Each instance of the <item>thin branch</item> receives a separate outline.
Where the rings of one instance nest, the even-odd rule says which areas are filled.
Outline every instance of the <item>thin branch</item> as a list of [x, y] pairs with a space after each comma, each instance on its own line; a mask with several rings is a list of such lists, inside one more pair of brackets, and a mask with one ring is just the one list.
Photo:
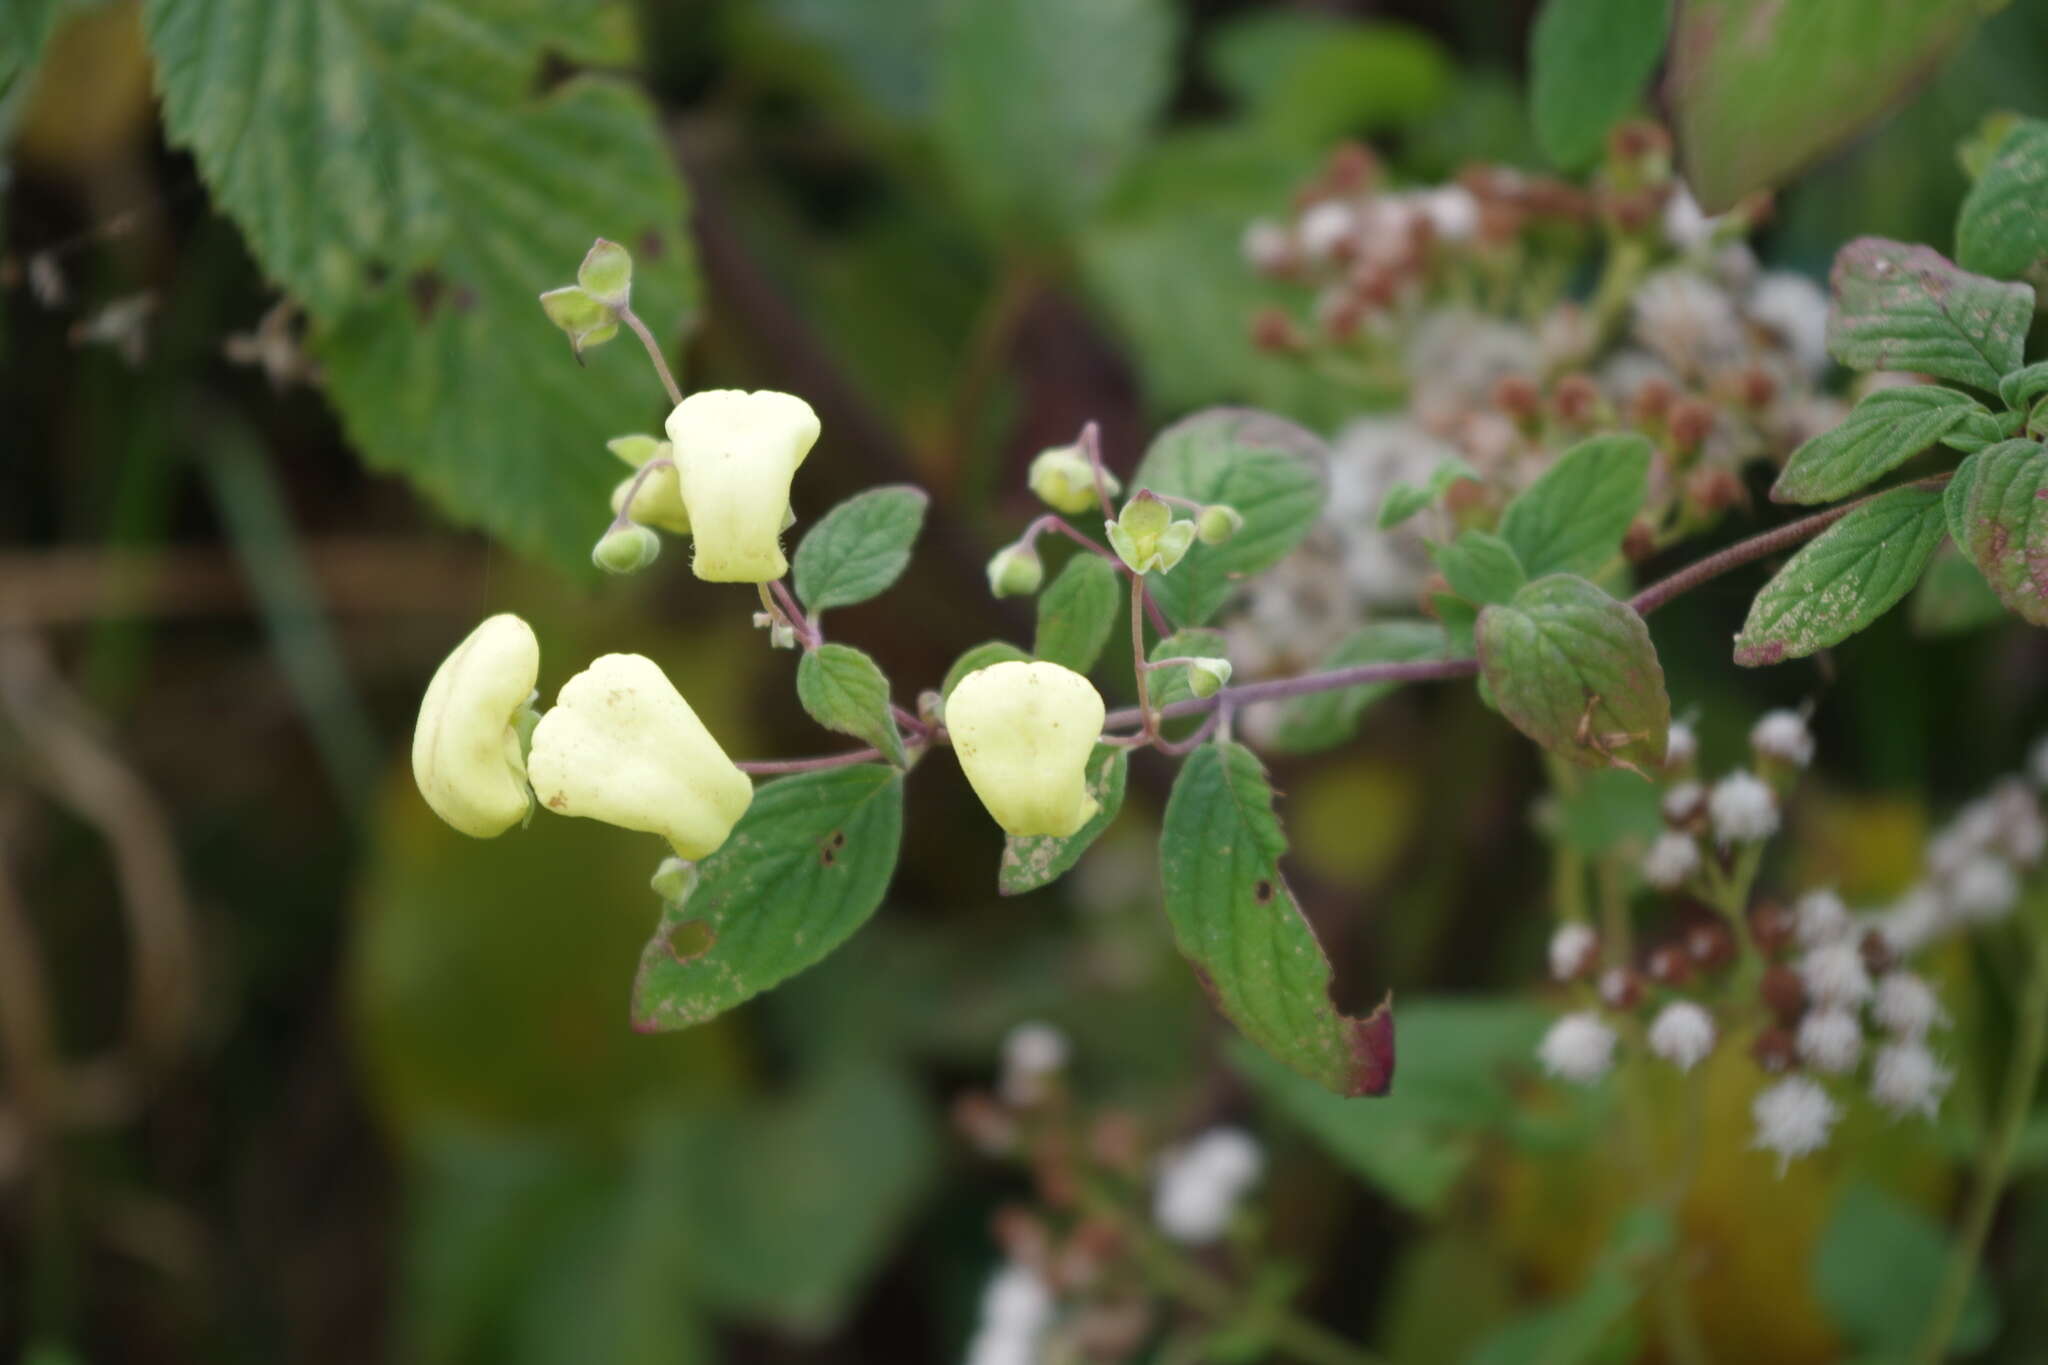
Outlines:
[[672, 405], [681, 404], [683, 396], [659, 344], [646, 325], [628, 304], [621, 304], [617, 309], [618, 316], [638, 337], [646, 350]]

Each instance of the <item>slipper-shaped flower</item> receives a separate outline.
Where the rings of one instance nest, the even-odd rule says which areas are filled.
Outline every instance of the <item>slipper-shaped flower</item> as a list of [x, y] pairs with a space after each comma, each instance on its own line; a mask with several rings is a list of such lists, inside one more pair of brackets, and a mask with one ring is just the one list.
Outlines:
[[693, 572], [702, 580], [724, 582], [767, 582], [781, 577], [789, 568], [780, 543], [793, 476], [820, 434], [819, 419], [808, 404], [792, 395], [769, 391], [711, 390], [690, 395], [671, 412], [665, 424], [694, 538]]
[[420, 791], [435, 813], [458, 831], [480, 838], [495, 837], [525, 819], [532, 803], [520, 736], [520, 717], [533, 694], [539, 667], [539, 646], [531, 628], [516, 615], [498, 614], [481, 623], [442, 663], [429, 684], [418, 715], [412, 750], [413, 771]]
[[555, 703], [535, 728], [527, 765], [535, 794], [543, 805], [556, 813], [591, 818], [625, 828], [663, 835], [682, 858], [699, 860], [721, 846], [752, 800], [752, 782], [732, 762], [658, 666], [642, 655], [612, 654], [599, 657], [564, 685]]
[[1000, 826], [1011, 835], [1070, 837], [1096, 813], [1099, 803], [1086, 791], [1085, 767], [1104, 726], [1105, 707], [1101, 696], [1083, 675], [1053, 663], [1010, 661], [972, 672], [957, 685], [944, 704], [945, 723], [962, 768], [979, 798]]

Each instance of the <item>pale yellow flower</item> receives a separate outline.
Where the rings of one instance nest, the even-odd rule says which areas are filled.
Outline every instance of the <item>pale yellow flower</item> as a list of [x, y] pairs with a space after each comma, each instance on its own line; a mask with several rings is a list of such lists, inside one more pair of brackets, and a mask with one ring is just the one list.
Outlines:
[[788, 566], [780, 542], [793, 477], [819, 435], [820, 423], [807, 402], [785, 393], [712, 390], [690, 395], [674, 409], [665, 422], [696, 547], [692, 566], [699, 579], [724, 582], [767, 582], [783, 576]]
[[962, 768], [978, 797], [1003, 829], [1013, 835], [1071, 836], [1095, 814], [1099, 804], [1085, 790], [1085, 767], [1102, 730], [1106, 710], [1101, 696], [1083, 675], [1053, 663], [1011, 661], [972, 672], [956, 686], [945, 703], [945, 723]]
[[444, 660], [429, 683], [417, 719], [412, 751], [413, 772], [420, 791], [434, 812], [458, 831], [480, 838], [494, 837], [524, 820], [530, 808], [530, 796], [517, 721], [535, 689], [540, 651], [532, 629], [516, 615], [500, 614], [485, 620]]

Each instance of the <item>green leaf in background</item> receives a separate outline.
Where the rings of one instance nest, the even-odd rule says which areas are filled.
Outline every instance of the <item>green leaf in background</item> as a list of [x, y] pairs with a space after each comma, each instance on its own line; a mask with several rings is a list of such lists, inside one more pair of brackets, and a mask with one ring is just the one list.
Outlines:
[[1600, 157], [1608, 131], [1634, 110], [1663, 53], [1668, 35], [1672, 5], [1668, 0], [1546, 0], [1531, 29], [1530, 54], [1532, 117], [1539, 143], [1552, 162], [1567, 170], [1583, 169]]
[[1914, 371], [1995, 392], [2001, 377], [2018, 367], [2033, 312], [2033, 290], [2025, 284], [2003, 283], [1963, 271], [1931, 248], [1862, 236], [1838, 251], [1830, 274], [1833, 297], [1826, 334], [1830, 353], [1852, 369]]
[[835, 506], [803, 536], [792, 562], [795, 589], [800, 600], [812, 612], [864, 602], [892, 587], [907, 566], [930, 499], [921, 489], [906, 485], [892, 485], [866, 490]]
[[976, 671], [1003, 662], [1030, 661], [1032, 656], [1016, 646], [1004, 641], [988, 641], [966, 650], [950, 667], [941, 684], [941, 698], [945, 699], [963, 678]]
[[993, 235], [1005, 240], [1057, 238], [1083, 223], [1146, 139], [1172, 87], [1177, 22], [1168, 0], [979, 0], [951, 7], [940, 45], [936, 128], [939, 144], [970, 205]]
[[[1816, 1248], [1813, 1266], [1814, 1293], [1845, 1335], [1866, 1349], [1883, 1352], [1917, 1341], [1930, 1313], [1949, 1253], [1944, 1229], [1923, 1211], [1865, 1183], [1853, 1183], [1841, 1192]], [[1998, 1330], [1999, 1309], [1981, 1275], [1973, 1279], [1962, 1316], [1949, 1345], [1955, 1357], [1968, 1356], [1988, 1345]]]
[[1392, 1009], [1384, 1003], [1365, 1019], [1344, 1016], [1331, 1001], [1332, 968], [1279, 871], [1287, 844], [1273, 811], [1271, 789], [1256, 757], [1239, 743], [1222, 742], [1202, 745], [1186, 761], [1173, 786], [1164, 817], [1161, 859], [1167, 914], [1180, 949], [1194, 964], [1218, 1007], [1253, 1042], [1285, 1065], [1339, 1095], [1382, 1095], [1391, 1083], [1395, 1058]]
[[1212, 409], [1186, 417], [1155, 436], [1129, 484], [1132, 493], [1145, 488], [1207, 504], [1224, 502], [1243, 515], [1244, 525], [1223, 545], [1194, 544], [1174, 571], [1149, 576], [1150, 589], [1169, 618], [1179, 626], [1202, 625], [1227, 603], [1243, 578], [1277, 564], [1305, 538], [1319, 514], [1323, 500], [1322, 465], [1326, 454], [1322, 441], [1306, 429], [1271, 414], [1245, 409]]
[[1638, 1359], [1640, 1348], [1633, 1317], [1648, 1285], [1641, 1268], [1667, 1254], [1678, 1232], [1667, 1212], [1641, 1206], [1620, 1216], [1605, 1248], [1583, 1283], [1571, 1294], [1525, 1314], [1494, 1333], [1464, 1357], [1463, 1365], [1605, 1365]]
[[1638, 434], [1596, 436], [1573, 447], [1509, 504], [1502, 517], [1498, 533], [1513, 548], [1531, 579], [1555, 573], [1595, 574], [1619, 554], [1621, 543], [1645, 498], [1651, 453], [1649, 443]]
[[1664, 830], [1659, 788], [1621, 769], [1605, 769], [1585, 774], [1572, 789], [1558, 794], [1555, 805], [1555, 835], [1563, 846], [1596, 857], [1633, 844], [1640, 850]]
[[30, 84], [29, 78], [68, 0], [13, 0], [0, 11], [0, 133], [6, 132], [12, 122], [12, 116], [24, 100]]
[[1074, 555], [1050, 585], [1038, 597], [1034, 656], [1086, 674], [1093, 667], [1110, 637], [1124, 599], [1121, 576], [1108, 559], [1087, 550]]
[[1665, 87], [1686, 178], [1705, 209], [1725, 210], [1748, 192], [1774, 188], [1884, 112], [1971, 29], [1987, 8], [1980, 0], [1685, 0], [1679, 6]]
[[580, 370], [535, 300], [541, 291], [568, 281], [596, 235], [631, 245], [637, 257], [635, 307], [663, 334], [685, 319], [697, 299], [681, 184], [646, 98], [626, 81], [580, 75], [542, 94], [539, 79], [552, 61], [624, 67], [633, 61], [624, 11], [600, 0], [482, 0], [464, 7], [399, 5], [391, 0], [150, 0], [145, 17], [170, 140], [192, 152], [217, 205], [240, 227], [265, 272], [304, 306], [312, 320], [311, 343], [350, 438], [371, 465], [403, 474], [461, 524], [481, 526], [514, 548], [585, 574], [616, 469], [597, 437], [634, 425], [660, 398], [645, 358], [633, 347], [609, 346]]
[[1914, 385], [1881, 389], [1860, 400], [1841, 424], [1803, 443], [1794, 452], [1770, 493], [1774, 501], [1809, 504], [1832, 501], [1857, 491], [1964, 426], [1976, 415], [1990, 421], [1991, 414], [1966, 394], [1940, 386]]
[[1324, 144], [1343, 136], [1380, 131], [1427, 116], [1441, 106], [1452, 92], [1454, 69], [1444, 47], [1424, 31], [1401, 23], [1348, 21], [1335, 15], [1299, 10], [1252, 10], [1216, 28], [1204, 55], [1215, 80], [1244, 106], [1252, 119], [1282, 140], [1303, 145]]
[[1508, 601], [1528, 579], [1513, 548], [1503, 539], [1481, 531], [1467, 530], [1451, 543], [1432, 547], [1431, 557], [1454, 593], [1474, 606]]
[[878, 908], [896, 864], [901, 836], [902, 786], [900, 773], [882, 765], [866, 764], [781, 778], [758, 787], [752, 804], [724, 845], [699, 865], [699, 882], [685, 904], [668, 906], [642, 956], [633, 991], [633, 1026], [643, 1032], [665, 1032], [702, 1023], [816, 963], [853, 934]]
[[2048, 449], [2031, 440], [2019, 439], [2000, 443], [1971, 456], [1953, 482], [1949, 495], [1949, 513], [1957, 525], [1958, 542], [2006, 607], [2036, 625], [2048, 625]]
[[1643, 620], [1628, 604], [1615, 599], [1581, 577], [1559, 574], [1532, 581], [1507, 604], [1487, 606], [1478, 614], [1477, 641], [1482, 676], [1499, 708], [1517, 728], [1551, 752], [1581, 765], [1653, 767], [1662, 762], [1671, 713], [1661, 666]]
[[1075, 834], [1062, 838], [1050, 836], [1006, 836], [998, 877], [999, 892], [1004, 895], [1018, 895], [1048, 885], [1073, 867], [1079, 859], [1116, 818], [1124, 798], [1129, 751], [1119, 746], [1098, 745], [1090, 757], [1086, 775], [1087, 793], [1097, 801], [1099, 809]]
[[1355, 1105], [1285, 1068], [1264, 1053], [1241, 1043], [1230, 1049], [1231, 1064], [1265, 1099], [1303, 1129], [1330, 1155], [1408, 1210], [1424, 1217], [1438, 1215], [1487, 1136], [1512, 1120], [1515, 1106], [1513, 1078], [1531, 1067], [1529, 1040], [1547, 1025], [1543, 1011], [1522, 1000], [1427, 998], [1403, 1004], [1400, 1018], [1401, 1082], [1379, 1104]]
[[1907, 485], [1885, 493], [1856, 508], [1797, 553], [1757, 595], [1735, 644], [1734, 661], [1750, 668], [1800, 658], [1837, 643], [1862, 630], [1909, 592], [1945, 533], [1941, 489]]
[[1971, 270], [2003, 279], [2027, 278], [2038, 286], [2048, 285], [2048, 122], [2030, 119], [2016, 123], [1998, 144], [1997, 151], [1968, 194], [1960, 210], [1956, 234], [1958, 263]]
[[[1148, 655], [1148, 661], [1156, 664], [1172, 658], [1228, 658], [1228, 644], [1223, 632], [1208, 628], [1195, 628], [1180, 631], [1155, 642]], [[1188, 670], [1184, 667], [1156, 670], [1148, 678], [1150, 703], [1156, 708], [1191, 698], [1193, 694], [1188, 682]]]
[[828, 643], [804, 654], [798, 665], [796, 683], [798, 697], [806, 712], [823, 727], [867, 741], [899, 768], [907, 763], [903, 742], [892, 712], [889, 682], [871, 656], [844, 644]]
[[1981, 573], [1953, 543], [1945, 540], [1930, 562], [1908, 605], [1910, 625], [1916, 634], [1932, 637], [1962, 633], [1990, 625], [2007, 617], [2005, 607]]
[[[1391, 692], [1400, 684], [1378, 681], [1294, 698], [1284, 702], [1271, 746], [1280, 752], [1307, 753], [1333, 747], [1352, 738], [1366, 709]], [[1442, 625], [1415, 619], [1367, 623], [1343, 641], [1319, 662], [1318, 672], [1380, 662], [1402, 662], [1449, 657], [1449, 640]]]
[[1391, 486], [1383, 498], [1377, 521], [1380, 530], [1390, 530], [1404, 523], [1423, 509], [1437, 502], [1453, 484], [1463, 479], [1478, 480], [1478, 473], [1462, 458], [1453, 456], [1439, 464], [1420, 486], [1400, 481]]

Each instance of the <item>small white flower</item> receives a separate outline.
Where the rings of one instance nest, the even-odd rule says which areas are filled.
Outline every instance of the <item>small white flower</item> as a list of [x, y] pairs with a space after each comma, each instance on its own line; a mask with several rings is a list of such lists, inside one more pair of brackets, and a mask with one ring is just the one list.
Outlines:
[[1798, 969], [1809, 998], [1822, 1006], [1856, 1007], [1869, 998], [1873, 988], [1858, 945], [1849, 941], [1837, 941], [1810, 949], [1799, 960]]
[[1698, 752], [1698, 738], [1692, 726], [1685, 722], [1679, 721], [1671, 724], [1668, 731], [1665, 764], [1666, 768], [1677, 768], [1693, 762]]
[[1691, 251], [1704, 246], [1710, 240], [1717, 220], [1705, 214], [1688, 188], [1681, 184], [1677, 186], [1666, 201], [1663, 216], [1664, 234], [1671, 245], [1681, 251]]
[[1239, 1129], [1216, 1128], [1161, 1156], [1154, 1194], [1154, 1221], [1170, 1238], [1190, 1245], [1212, 1242], [1224, 1234], [1240, 1201], [1260, 1176], [1265, 1160], [1257, 1142]]
[[1756, 1129], [1751, 1146], [1778, 1154], [1781, 1176], [1792, 1161], [1826, 1147], [1832, 1128], [1842, 1115], [1839, 1107], [1821, 1085], [1809, 1078], [1796, 1076], [1783, 1079], [1757, 1094], [1752, 1104], [1752, 1116]]
[[1920, 1039], [1933, 1027], [1948, 1022], [1934, 991], [1922, 977], [1908, 971], [1896, 970], [1883, 975], [1877, 982], [1871, 1006], [1872, 1016], [1880, 1026], [1903, 1039]]
[[1978, 923], [1993, 922], [2005, 916], [2018, 901], [2019, 881], [2010, 865], [1996, 856], [1984, 855], [1970, 859], [1955, 871], [1947, 884], [1947, 899], [1950, 909], [1961, 918]]
[[1045, 1096], [1048, 1079], [1065, 1067], [1070, 1052], [1066, 1035], [1054, 1025], [1035, 1021], [1021, 1024], [1011, 1030], [1003, 1041], [1000, 1090], [1005, 1101], [1018, 1105], [1034, 1104]]
[[1799, 768], [1808, 767], [1814, 755], [1815, 742], [1804, 718], [1798, 711], [1781, 709], [1768, 712], [1757, 721], [1750, 734], [1750, 744], [1758, 755], [1776, 759]]
[[1702, 859], [1697, 843], [1691, 835], [1676, 831], [1666, 831], [1654, 841], [1642, 859], [1641, 870], [1644, 880], [1653, 887], [1663, 890], [1672, 890], [1681, 886], [1699, 869]]
[[1589, 1085], [1601, 1079], [1612, 1066], [1617, 1037], [1613, 1029], [1592, 1011], [1579, 1011], [1560, 1017], [1546, 1033], [1538, 1048], [1539, 1060], [1548, 1074], [1574, 1084]]
[[2040, 802], [2023, 781], [2017, 778], [2008, 778], [2001, 781], [1985, 800], [1993, 812], [1994, 830], [1993, 841], [2000, 850], [2014, 862], [2024, 866], [2036, 865], [2048, 849], [2048, 822], [2044, 822]]
[[1270, 220], [1260, 219], [1248, 224], [1241, 238], [1241, 251], [1245, 260], [1253, 269], [1262, 273], [1272, 273], [1285, 270], [1293, 260], [1293, 241], [1285, 227]]
[[1750, 319], [1776, 335], [1800, 368], [1811, 380], [1822, 376], [1831, 361], [1826, 342], [1828, 298], [1824, 290], [1807, 276], [1785, 270], [1764, 273], [1748, 296], [1745, 309]]
[[1597, 934], [1584, 923], [1568, 923], [1559, 926], [1552, 935], [1548, 949], [1549, 966], [1552, 977], [1559, 981], [1575, 980], [1591, 967], [1597, 947]]
[[2031, 749], [2028, 764], [2029, 773], [2037, 786], [2048, 789], [2048, 733], [2036, 740]]
[[1706, 790], [1700, 782], [1689, 780], [1675, 784], [1665, 792], [1661, 808], [1666, 819], [1675, 822], [1686, 822], [1700, 810], [1706, 798]]
[[1778, 830], [1779, 820], [1776, 795], [1770, 786], [1750, 772], [1738, 770], [1721, 779], [1715, 786], [1709, 799], [1709, 812], [1716, 835], [1724, 843], [1761, 841], [1770, 837]]
[[1708, 1011], [1694, 1002], [1681, 1000], [1665, 1005], [1652, 1022], [1647, 1043], [1654, 1054], [1678, 1067], [1682, 1071], [1689, 1071], [1711, 1052], [1716, 1039], [1715, 1023]]
[[1054, 1300], [1050, 1289], [1034, 1270], [1011, 1262], [990, 1279], [982, 1297], [980, 1322], [966, 1354], [967, 1365], [1037, 1365], [1042, 1337], [1053, 1316]]
[[1476, 232], [1479, 221], [1479, 205], [1476, 197], [1462, 185], [1453, 184], [1440, 187], [1421, 195], [1420, 206], [1438, 238], [1447, 242], [1459, 243], [1469, 240]]
[[1806, 893], [1795, 905], [1795, 934], [1802, 947], [1812, 948], [1848, 937], [1854, 927], [1852, 918], [1842, 899], [1831, 889], [1821, 889]]
[[1860, 1060], [1863, 1043], [1862, 1029], [1858, 1017], [1852, 1009], [1834, 1007], [1811, 1010], [1801, 1020], [1796, 1039], [1799, 1056], [1808, 1065], [1821, 1072], [1842, 1073], [1852, 1070]]
[[1916, 1113], [1932, 1119], [1955, 1075], [1920, 1041], [1903, 1041], [1887, 1045], [1878, 1051], [1871, 1071], [1870, 1094], [1874, 1101], [1898, 1117]]
[[1896, 956], [1910, 957], [1931, 942], [1947, 925], [1941, 900], [1927, 886], [1916, 886], [1904, 894], [1880, 919], [1880, 932]]
[[1303, 211], [1297, 226], [1297, 237], [1304, 253], [1312, 259], [1326, 261], [1334, 258], [1343, 244], [1356, 238], [1357, 218], [1350, 205], [1336, 201], [1324, 200], [1311, 205]]

